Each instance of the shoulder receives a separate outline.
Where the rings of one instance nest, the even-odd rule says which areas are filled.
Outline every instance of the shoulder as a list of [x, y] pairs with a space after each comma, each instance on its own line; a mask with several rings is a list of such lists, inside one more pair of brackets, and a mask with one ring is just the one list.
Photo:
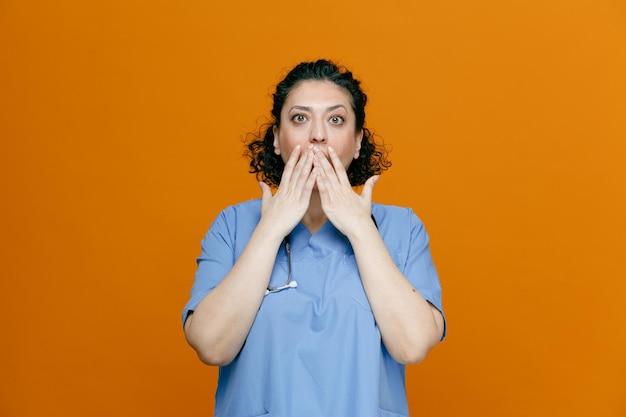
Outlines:
[[372, 203], [372, 213], [378, 224], [386, 224], [390, 226], [405, 227], [418, 225], [421, 226], [422, 222], [412, 208], [392, 205], [388, 205], [377, 203]]
[[261, 199], [254, 199], [247, 201], [238, 203], [234, 205], [229, 206], [222, 210], [221, 215], [225, 216], [229, 218], [246, 217], [253, 217], [260, 218]]
[[379, 204], [374, 203], [372, 207], [372, 213], [376, 222], [379, 231], [389, 250], [403, 252], [415, 245], [421, 247], [428, 243], [429, 238], [422, 221], [415, 213], [413, 208]]
[[209, 232], [220, 230], [224, 231], [224, 229], [229, 231], [228, 234], [234, 233], [237, 230], [254, 228], [260, 219], [261, 201], [260, 199], [256, 199], [235, 204], [222, 209], [211, 225]]

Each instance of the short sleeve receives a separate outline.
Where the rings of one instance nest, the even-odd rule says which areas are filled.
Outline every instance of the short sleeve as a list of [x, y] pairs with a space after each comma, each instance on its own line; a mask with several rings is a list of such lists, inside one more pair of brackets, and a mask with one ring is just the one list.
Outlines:
[[412, 210], [408, 209], [409, 213], [410, 230], [409, 245], [403, 272], [405, 276], [424, 298], [438, 309], [441, 313], [444, 319], [444, 328], [442, 339], [446, 337], [446, 321], [442, 305], [442, 292], [438, 274], [432, 259], [429, 243], [429, 237], [421, 220], [416, 216]]
[[186, 304], [183, 311], [182, 318], [183, 326], [189, 314], [193, 312], [202, 299], [223, 279], [233, 266], [235, 261], [234, 245], [230, 236], [229, 231], [228, 223], [225, 212], [221, 212], [219, 216], [216, 218], [201, 242], [201, 253], [197, 260], [197, 269], [195, 275], [194, 283], [191, 290], [190, 298]]

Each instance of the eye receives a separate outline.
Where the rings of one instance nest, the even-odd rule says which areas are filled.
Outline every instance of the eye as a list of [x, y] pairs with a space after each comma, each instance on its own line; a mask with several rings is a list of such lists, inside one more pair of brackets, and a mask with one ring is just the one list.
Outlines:
[[306, 121], [307, 119], [305, 115], [301, 114], [296, 114], [292, 116], [291, 120], [297, 123], [302, 123]]
[[332, 124], [339, 125], [343, 124], [345, 120], [343, 117], [339, 116], [331, 116], [330, 121]]

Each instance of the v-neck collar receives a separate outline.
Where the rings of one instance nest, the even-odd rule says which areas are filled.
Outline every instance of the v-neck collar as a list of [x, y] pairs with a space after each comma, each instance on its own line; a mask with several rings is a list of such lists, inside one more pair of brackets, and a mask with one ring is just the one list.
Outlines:
[[317, 231], [315, 234], [312, 234], [306, 226], [300, 222], [292, 231], [290, 234], [291, 247], [294, 252], [311, 250], [316, 253], [325, 254], [329, 252], [338, 252], [352, 254], [352, 249], [347, 237], [340, 232], [335, 227], [330, 221], [326, 221]]

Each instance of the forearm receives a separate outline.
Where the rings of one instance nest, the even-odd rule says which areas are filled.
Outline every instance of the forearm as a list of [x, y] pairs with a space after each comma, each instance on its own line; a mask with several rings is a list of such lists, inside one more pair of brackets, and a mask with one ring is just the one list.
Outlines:
[[440, 312], [427, 301], [412, 285], [397, 268], [375, 226], [369, 223], [358, 229], [357, 233], [349, 238], [353, 247], [362, 281], [385, 347], [394, 359], [402, 363], [415, 363], [421, 361], [432, 347], [438, 343], [443, 333], [443, 318]]
[[224, 365], [231, 362], [239, 352], [245, 341], [264, 296], [282, 237], [273, 233], [270, 226], [259, 223], [241, 255], [230, 271], [218, 285], [203, 298], [185, 324], [185, 334], [188, 342], [196, 351], [202, 362], [212, 365]]

